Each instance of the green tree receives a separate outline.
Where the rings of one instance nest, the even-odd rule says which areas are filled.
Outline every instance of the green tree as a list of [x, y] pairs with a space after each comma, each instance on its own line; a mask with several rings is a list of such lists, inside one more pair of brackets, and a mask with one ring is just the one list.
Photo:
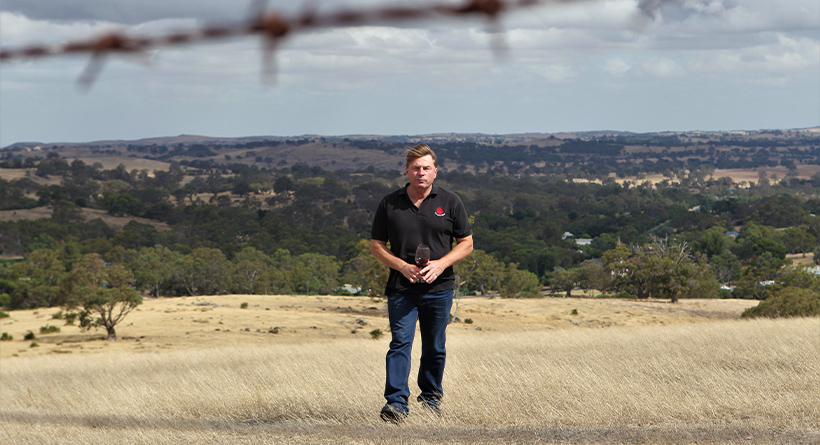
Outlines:
[[818, 279], [818, 275], [806, 265], [788, 265], [779, 270], [779, 274], [777, 280], [783, 287], [794, 287], [813, 290], [820, 291], [820, 279]]
[[617, 291], [629, 293], [639, 298], [668, 298], [673, 302], [677, 302], [679, 298], [695, 298], [710, 297], [717, 294], [718, 284], [708, 267], [705, 257], [698, 257], [692, 253], [687, 243], [680, 241], [670, 241], [666, 238], [656, 238], [650, 243], [630, 248], [622, 245], [604, 253], [603, 261], [614, 277], [614, 286]]
[[149, 224], [140, 223], [134, 220], [127, 223], [123, 228], [121, 232], [114, 236], [112, 240], [114, 244], [122, 246], [129, 249], [137, 249], [141, 247], [146, 247], [155, 246], [158, 232], [156, 228]]
[[277, 294], [281, 295], [293, 293], [293, 277], [291, 271], [293, 262], [293, 258], [288, 250], [284, 249], [278, 249], [270, 256], [269, 265], [264, 275], [260, 279], [260, 284], [265, 294]]
[[581, 263], [579, 271], [579, 285], [585, 292], [595, 289], [605, 292], [612, 286], [612, 277], [605, 267], [602, 261], [598, 259], [590, 259]]
[[489, 290], [498, 290], [500, 283], [504, 277], [505, 269], [504, 264], [500, 262], [483, 250], [476, 249], [463, 260], [455, 265], [454, 269], [456, 276], [456, 289], [461, 293], [466, 291], [477, 292], [481, 295], [487, 295]]
[[340, 263], [332, 257], [324, 255], [312, 253], [306, 253], [296, 257], [293, 264], [292, 273], [295, 291], [301, 293], [309, 295], [316, 294], [329, 294], [336, 290], [339, 286], [339, 277]]
[[817, 239], [810, 233], [805, 226], [797, 226], [786, 229], [783, 233], [782, 238], [787, 250], [791, 253], [802, 253], [804, 258], [813, 246], [817, 243]]
[[627, 292], [639, 298], [647, 298], [650, 296], [647, 288], [648, 273], [649, 269], [643, 266], [637, 258], [633, 255], [633, 250], [621, 243], [614, 248], [604, 252], [602, 259], [606, 268], [611, 274], [613, 278], [612, 286], [615, 291], [622, 292]]
[[772, 296], [764, 301], [762, 301], [756, 306], [745, 310], [742, 315], [743, 318], [770, 317], [768, 318], [789, 317], [815, 317], [820, 315], [820, 291], [811, 289], [792, 287], [785, 287], [774, 292]]
[[744, 270], [733, 291], [733, 295], [739, 298], [762, 300], [769, 298], [780, 286], [776, 280], [778, 272], [785, 263], [776, 257], [770, 252], [764, 252], [763, 254], [752, 259], [750, 266]]
[[10, 307], [14, 309], [60, 306], [63, 302], [58, 294], [59, 286], [62, 279], [66, 274], [65, 265], [59, 260], [57, 251], [49, 249], [38, 249], [31, 253], [24, 261], [16, 263], [11, 267], [10, 276], [15, 279], [15, 286], [10, 296]]
[[149, 290], [151, 295], [158, 297], [162, 288], [170, 284], [174, 275], [174, 266], [180, 260], [181, 255], [161, 245], [151, 247], [144, 247], [139, 250], [139, 254], [132, 264], [133, 272], [136, 282], [137, 288]]
[[554, 291], [555, 290], [566, 292], [566, 297], [572, 297], [571, 291], [579, 284], [581, 278], [580, 269], [578, 268], [565, 269], [559, 266], [553, 272], [550, 282]]
[[217, 294], [226, 287], [230, 265], [224, 254], [219, 249], [207, 248], [196, 248], [189, 254], [182, 257], [176, 262], [175, 279], [190, 295], [210, 295]]
[[777, 258], [784, 259], [787, 252], [786, 246], [779, 240], [780, 236], [774, 228], [753, 223], [748, 223], [740, 229], [740, 234], [737, 238], [733, 251], [741, 261], [747, 264], [751, 261], [753, 257], [762, 255], [765, 252], [770, 252]]
[[342, 267], [342, 280], [346, 283], [360, 288], [368, 293], [370, 297], [378, 297], [383, 296], [389, 274], [389, 269], [379, 262], [370, 252], [370, 242], [366, 240], [360, 240], [356, 246], [356, 256], [347, 261]]
[[251, 294], [255, 294], [262, 288], [261, 281], [269, 267], [270, 258], [262, 252], [251, 246], [246, 246], [236, 254], [232, 262], [233, 270], [237, 285], [237, 289], [244, 293]]
[[740, 276], [742, 268], [740, 261], [730, 250], [725, 250], [718, 255], [712, 256], [710, 261], [709, 266], [718, 282], [726, 284], [731, 282]]
[[503, 275], [499, 284], [499, 292], [503, 298], [531, 298], [541, 296], [540, 291], [541, 287], [538, 278], [534, 273], [527, 271], [518, 269], [518, 265], [514, 263], [510, 263], [506, 267]]
[[128, 249], [120, 245], [115, 245], [108, 251], [103, 254], [103, 258], [107, 263], [118, 264], [129, 267], [134, 263], [139, 254], [135, 249]]
[[706, 254], [710, 258], [716, 255], [720, 255], [725, 250], [727, 243], [727, 237], [725, 234], [725, 230], [721, 227], [715, 227], [706, 231], [705, 231], [696, 245], [698, 249]]
[[99, 254], [93, 253], [86, 255], [62, 281], [60, 291], [67, 310], [82, 308], [80, 315], [80, 326], [87, 329], [100, 327], [104, 327], [107, 332], [107, 339], [112, 341], [117, 339], [115, 328], [132, 310], [142, 303], [142, 296], [132, 287], [133, 277], [130, 271], [121, 265], [106, 266]]

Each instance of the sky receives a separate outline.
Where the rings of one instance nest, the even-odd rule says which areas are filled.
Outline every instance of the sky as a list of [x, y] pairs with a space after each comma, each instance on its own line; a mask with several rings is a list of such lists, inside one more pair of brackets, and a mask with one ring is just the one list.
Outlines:
[[[81, 142], [136, 139], [189, 134], [217, 137], [375, 134], [412, 135], [435, 133], [547, 133], [605, 130], [641, 132], [706, 130], [713, 131], [801, 128], [820, 126], [820, 0], [554, 0], [503, 14], [499, 22], [507, 51], [494, 51], [488, 22], [484, 17], [374, 23], [364, 26], [296, 31], [278, 44], [274, 82], [263, 80], [263, 40], [255, 36], [155, 49], [139, 56], [109, 56], [95, 82], [85, 90], [77, 82], [89, 63], [90, 55], [59, 55], [0, 63], [0, 148], [18, 142]], [[249, 18], [251, 3], [223, 0], [0, 0], [0, 45], [5, 49], [89, 39], [113, 29], [134, 36], [156, 35], [214, 24], [239, 23]], [[428, 4], [428, 0], [270, 0], [265, 7], [291, 18], [311, 4], [321, 14], [349, 8]], [[435, 0], [457, 4], [459, 0]]]

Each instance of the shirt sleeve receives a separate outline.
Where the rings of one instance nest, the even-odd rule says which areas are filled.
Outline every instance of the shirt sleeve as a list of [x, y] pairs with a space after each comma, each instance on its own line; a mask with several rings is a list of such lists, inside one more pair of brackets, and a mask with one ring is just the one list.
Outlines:
[[472, 228], [464, 205], [460, 198], [456, 197], [457, 200], [454, 214], [455, 215], [453, 227], [453, 234], [454, 238], [459, 239], [472, 235]]
[[383, 199], [380, 203], [376, 210], [371, 230], [371, 239], [373, 240], [387, 242], [388, 240], [388, 227], [386, 207], [386, 199]]

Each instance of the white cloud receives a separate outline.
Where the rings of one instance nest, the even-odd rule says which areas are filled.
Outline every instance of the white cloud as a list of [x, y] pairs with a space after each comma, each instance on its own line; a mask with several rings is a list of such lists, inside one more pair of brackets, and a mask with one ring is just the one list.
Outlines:
[[532, 66], [528, 70], [546, 79], [551, 82], [565, 82], [577, 76], [577, 74], [571, 66], [563, 64], [550, 64], [552, 65]]
[[89, 36], [103, 31], [112, 28], [114, 24], [96, 21], [82, 22], [60, 23], [32, 19], [20, 14], [0, 11], [0, 39], [5, 47], [28, 44], [52, 43], [61, 42], [67, 39], [75, 39]]
[[608, 59], [605, 63], [603, 69], [607, 72], [614, 75], [621, 75], [627, 72], [631, 69], [631, 65], [630, 65], [622, 59], [618, 57], [614, 57], [616, 58]]
[[703, 52], [687, 66], [693, 71], [708, 73], [732, 74], [742, 77], [757, 77], [763, 74], [772, 73], [780, 76], [798, 75], [802, 72], [817, 74], [820, 67], [820, 40], [806, 37], [791, 37], [781, 34], [776, 34], [773, 41], [767, 43], [734, 50], [716, 50]]
[[685, 76], [685, 69], [675, 61], [671, 59], [663, 57], [654, 57], [642, 63], [641, 66], [642, 71], [651, 76], [662, 78], [677, 78]]

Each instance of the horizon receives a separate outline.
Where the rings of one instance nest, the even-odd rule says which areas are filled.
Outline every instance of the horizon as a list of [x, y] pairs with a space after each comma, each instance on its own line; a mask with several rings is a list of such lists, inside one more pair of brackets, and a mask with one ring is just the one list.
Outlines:
[[77, 141], [19, 141], [0, 147], [2, 151], [16, 146], [37, 145], [122, 143], [168, 139], [189, 138], [199, 138], [216, 140], [225, 139], [254, 139], [277, 138], [283, 139], [302, 138], [328, 138], [333, 139], [356, 138], [409, 138], [438, 137], [450, 135], [457, 136], [497, 136], [501, 137], [530, 136], [556, 137], [562, 135], [623, 134], [639, 135], [700, 133], [709, 134], [732, 133], [747, 133], [751, 134], [780, 131], [802, 131], [817, 132], [820, 136], [820, 125], [815, 126], [782, 128], [738, 129], [710, 130], [673, 130], [646, 132], [637, 132], [626, 130], [596, 130], [574, 131], [542, 132], [491, 133], [473, 132], [445, 132], [414, 134], [306, 134], [282, 135], [264, 134], [237, 136], [212, 136], [200, 134], [180, 134], [173, 136], [151, 136], [135, 139], [97, 139]]

